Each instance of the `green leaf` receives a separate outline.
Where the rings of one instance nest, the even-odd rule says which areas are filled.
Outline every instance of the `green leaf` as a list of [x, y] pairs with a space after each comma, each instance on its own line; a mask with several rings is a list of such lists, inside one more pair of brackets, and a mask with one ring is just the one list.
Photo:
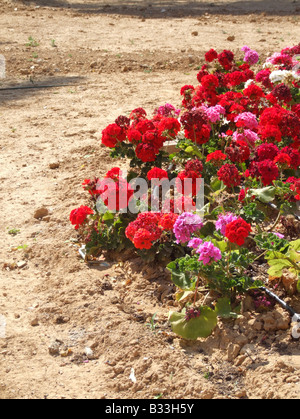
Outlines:
[[230, 299], [225, 297], [226, 298], [222, 298], [218, 299], [215, 309], [216, 312], [218, 316], [224, 318], [228, 318], [232, 317], [233, 318], [237, 318], [237, 313], [231, 311], [231, 306]]
[[105, 224], [109, 225], [113, 224], [115, 215], [109, 211], [107, 211], [103, 216], [103, 218], [102, 218], [105, 223]]
[[211, 335], [213, 331], [217, 325], [217, 313], [208, 307], [205, 306], [200, 308], [201, 313], [199, 317], [191, 319], [188, 322], [185, 318], [185, 309], [182, 313], [174, 312], [170, 313], [169, 318], [172, 328], [173, 332], [185, 339], [190, 340], [195, 340], [200, 337], [202, 338], [206, 338]]
[[[298, 263], [300, 260], [300, 253], [292, 249], [291, 249], [289, 253], [289, 257], [294, 263]], [[299, 269], [300, 271], [300, 267], [299, 265]]]
[[186, 298], [192, 294], [194, 294], [193, 291], [181, 291], [183, 292], [179, 292], [176, 296], [176, 299], [178, 302], [182, 301]]
[[192, 146], [188, 146], [185, 150], [185, 152], [189, 154], [193, 153], [193, 147]]
[[[222, 181], [220, 181], [217, 177], [216, 179], [212, 181], [210, 187], [211, 185], [211, 189], [215, 192], [222, 189]], [[224, 187], [224, 184], [223, 185]]]
[[183, 290], [193, 290], [195, 287], [195, 281], [192, 281], [191, 276], [189, 272], [183, 272], [177, 267], [177, 263], [174, 261], [167, 265], [167, 269], [171, 272], [171, 279], [174, 284]]
[[267, 253], [266, 258], [267, 260], [284, 259], [286, 258], [286, 255], [285, 254], [278, 251], [271, 251]]
[[203, 156], [198, 147], [196, 146], [189, 146], [185, 149], [185, 153], [190, 154], [191, 154], [195, 155], [201, 159], [203, 158]]
[[300, 279], [297, 283], [297, 290], [300, 294]]
[[300, 239], [299, 239], [295, 241], [292, 241], [290, 244], [290, 245], [294, 251], [295, 250], [296, 252], [300, 252]]
[[205, 217], [206, 216], [210, 214], [210, 203], [208, 203], [198, 212]]
[[273, 259], [268, 262], [271, 267], [268, 271], [268, 274], [273, 277], [280, 277], [283, 275], [283, 271], [285, 268], [289, 268], [293, 267], [293, 264], [289, 261], [286, 259]]
[[209, 221], [202, 227], [201, 232], [201, 237], [206, 238], [204, 237], [212, 236], [215, 230], [215, 224], [213, 222]]
[[227, 242], [223, 240], [224, 241], [219, 241], [215, 239], [213, 239], [211, 240], [214, 245], [223, 253], [227, 251], [228, 249], [228, 242]]
[[276, 192], [276, 188], [272, 186], [271, 186], [260, 189], [250, 189], [247, 194], [248, 197], [254, 196], [258, 198], [262, 203], [267, 203], [272, 202], [275, 198]]

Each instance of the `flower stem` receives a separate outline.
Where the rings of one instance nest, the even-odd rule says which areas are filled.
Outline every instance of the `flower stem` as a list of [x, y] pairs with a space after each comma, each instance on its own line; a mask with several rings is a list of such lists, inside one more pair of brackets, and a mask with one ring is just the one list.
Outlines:
[[231, 276], [230, 275], [229, 271], [230, 265], [230, 261], [231, 257], [232, 249], [231, 243], [229, 241], [229, 251], [227, 265], [227, 277]]
[[201, 276], [199, 275], [201, 274], [198, 274], [198, 278], [197, 280], [195, 292], [194, 297], [194, 306], [196, 305], [198, 290]]

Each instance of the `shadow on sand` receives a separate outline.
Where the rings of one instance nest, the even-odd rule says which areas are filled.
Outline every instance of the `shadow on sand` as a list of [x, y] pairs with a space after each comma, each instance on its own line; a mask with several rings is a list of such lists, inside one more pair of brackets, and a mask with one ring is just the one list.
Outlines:
[[63, 87], [73, 86], [77, 86], [86, 78], [82, 77], [53, 77], [49, 78], [46, 78], [34, 84], [27, 80], [22, 82], [18, 84], [0, 84], [0, 106], [7, 103], [11, 101], [15, 101], [23, 99], [27, 97], [36, 96], [44, 93], [45, 90], [56, 89]]
[[85, 1], [59, 0], [13, 0], [17, 4], [22, 4], [56, 8], [64, 8], [72, 10], [79, 13], [94, 14], [114, 14], [130, 16], [156, 18], [189, 17], [187, 16], [197, 17], [201, 16], [205, 13], [224, 15], [241, 15], [266, 13], [268, 15], [275, 15], [284, 16], [299, 15], [300, 11], [300, 3], [296, 0], [243, 0], [237, 1], [233, 0], [223, 1], [207, 1], [203, 0], [193, 1], [180, 0], [164, 1], [155, 0], [150, 2], [146, 0], [127, 1], [113, 0], [89, 0]]

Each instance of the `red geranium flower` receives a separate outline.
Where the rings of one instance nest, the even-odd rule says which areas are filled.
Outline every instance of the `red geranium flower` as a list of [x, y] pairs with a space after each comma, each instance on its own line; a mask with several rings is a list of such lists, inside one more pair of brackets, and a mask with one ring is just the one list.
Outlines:
[[86, 220], [88, 215], [93, 214], [94, 214], [94, 211], [90, 208], [86, 206], [82, 206], [78, 208], [71, 211], [70, 216], [70, 220], [72, 225], [76, 225], [75, 226], [76, 231]]
[[136, 220], [129, 224], [125, 232], [126, 237], [131, 241], [132, 241], [136, 248], [141, 249], [150, 249], [154, 241], [156, 241], [161, 237], [162, 231], [158, 226], [160, 219], [160, 214], [148, 212], [139, 214]]
[[232, 141], [232, 142], [229, 147], [226, 148], [226, 152], [230, 160], [234, 163], [241, 163], [246, 161], [249, 160], [250, 156], [250, 149], [247, 144], [243, 141], [242, 140], [238, 140], [236, 141]]
[[274, 159], [279, 153], [279, 148], [275, 145], [271, 143], [263, 143], [258, 147], [256, 151], [259, 159], [261, 161], [271, 159], [269, 160], [274, 160]]
[[147, 175], [148, 180], [150, 181], [153, 179], [160, 179], [158, 180], [164, 179], [168, 179], [168, 175], [167, 171], [164, 170], [157, 167], [155, 167], [149, 171]]
[[165, 213], [167, 214], [163, 214], [159, 222], [159, 227], [166, 231], [173, 231], [173, 228], [176, 221], [179, 215], [178, 214], [170, 213]]
[[125, 130], [118, 125], [116, 124], [109, 124], [102, 132], [102, 144], [103, 144], [107, 147], [111, 148], [115, 148], [117, 144], [123, 142], [126, 138], [126, 134]]
[[144, 119], [140, 121], [135, 125], [135, 129], [139, 131], [141, 134], [145, 134], [148, 131], [154, 130], [155, 129], [155, 125], [154, 124], [151, 120], [145, 119]]
[[176, 184], [177, 190], [185, 196], [196, 196], [198, 193], [200, 189], [200, 182], [196, 180], [201, 178], [201, 174], [198, 173], [191, 170], [189, 171], [184, 170], [178, 174], [178, 176], [176, 179]]
[[283, 169], [287, 169], [291, 167], [291, 160], [290, 156], [286, 153], [281, 152], [275, 157], [274, 162], [275, 163], [280, 167]]
[[218, 57], [218, 52], [213, 49], [209, 50], [205, 55], [205, 59], [207, 62], [211, 62], [217, 59]]
[[224, 184], [228, 187], [235, 187], [240, 185], [241, 181], [241, 177], [238, 170], [236, 166], [232, 164], [224, 164], [218, 172], [218, 176], [219, 180], [223, 181]]
[[291, 165], [295, 171], [296, 170], [299, 169], [300, 165], [300, 155], [299, 151], [287, 146], [282, 149], [281, 152], [284, 153], [288, 154], [291, 159]]
[[136, 156], [141, 160], [144, 162], [154, 162], [156, 159], [156, 157], [159, 152], [157, 148], [152, 144], [146, 143], [142, 143], [138, 145], [136, 149]]
[[298, 179], [294, 177], [291, 177], [287, 179], [286, 183], [291, 183], [291, 188], [290, 186], [291, 191], [296, 192], [296, 195], [294, 197], [295, 200], [300, 200], [300, 179]]
[[94, 197], [100, 194], [100, 192], [98, 189], [98, 185], [100, 180], [97, 178], [92, 179], [94, 180], [89, 179], [85, 179], [82, 185], [84, 189], [85, 190], [89, 192], [92, 197]]
[[203, 165], [201, 161], [197, 159], [192, 159], [194, 160], [189, 160], [185, 165], [185, 169], [187, 172], [192, 171], [198, 173], [199, 175], [202, 173], [203, 169]]
[[261, 84], [266, 88], [271, 89], [273, 86], [272, 82], [270, 80], [271, 69], [265, 69], [257, 73], [255, 80], [259, 83], [263, 83]]
[[186, 138], [187, 138], [199, 145], [207, 143], [209, 140], [211, 131], [211, 127], [205, 124], [198, 128], [194, 127], [194, 129], [186, 130], [185, 129], [185, 134]]
[[229, 87], [235, 87], [241, 85], [244, 81], [245, 83], [245, 78], [242, 72], [238, 71], [235, 71], [231, 73], [226, 74], [224, 78], [224, 84]]
[[261, 177], [262, 183], [266, 186], [270, 185], [272, 184], [274, 180], [278, 179], [279, 175], [279, 170], [275, 163], [271, 160], [265, 160], [263, 161], [258, 163], [257, 166], [259, 174]]
[[206, 161], [209, 162], [210, 162], [216, 166], [218, 166], [222, 165], [224, 160], [228, 157], [219, 150], [218, 150], [214, 152], [209, 154], [207, 157]]
[[186, 85], [182, 87], [180, 93], [184, 98], [182, 102], [182, 104], [183, 106], [188, 108], [190, 104], [191, 100], [195, 90], [194, 86], [190, 85]]
[[130, 119], [134, 120], [138, 120], [146, 118], [147, 113], [146, 112], [143, 108], [140, 107], [133, 110], [130, 115]]
[[250, 224], [247, 223], [244, 219], [240, 218], [230, 223], [226, 226], [226, 232], [225, 234], [229, 241], [240, 246], [244, 245], [245, 241], [245, 240], [249, 235], [252, 229]]
[[171, 117], [167, 117], [162, 119], [159, 123], [157, 128], [161, 135], [166, 136], [168, 136], [172, 138], [175, 138], [181, 128], [181, 126], [178, 120], [178, 119]]
[[103, 180], [97, 184], [98, 191], [105, 205], [112, 211], [120, 211], [120, 209], [127, 208], [128, 204], [134, 193], [132, 189], [125, 179], [122, 178], [122, 172], [120, 168], [116, 167], [107, 172], [107, 173]]
[[250, 100], [256, 101], [260, 99], [261, 98], [265, 97], [264, 91], [258, 86], [254, 84], [251, 84], [250, 86], [243, 91], [244, 95], [250, 98]]
[[262, 127], [260, 127], [259, 133], [260, 133], [262, 141], [265, 141], [269, 143], [273, 143], [275, 141], [277, 142], [281, 142], [282, 138], [282, 134], [278, 126], [274, 125], [268, 124], [266, 126]]
[[162, 147], [166, 138], [161, 136], [159, 132], [155, 129], [155, 130], [148, 131], [144, 133], [142, 137], [142, 141], [143, 143], [152, 145], [158, 150]]
[[144, 249], [148, 250], [152, 247], [152, 243], [151, 234], [148, 230], [144, 229], [139, 229], [135, 234], [133, 239], [133, 243], [136, 248], [139, 249]]
[[215, 91], [219, 86], [219, 78], [214, 75], [210, 74], [210, 75], [205, 76], [201, 79], [201, 83], [202, 85], [205, 89]]
[[283, 101], [287, 104], [292, 101], [293, 98], [291, 92], [290, 88], [283, 83], [281, 83], [274, 88], [271, 93], [274, 97], [281, 101]]
[[127, 137], [129, 142], [132, 143], [139, 143], [141, 141], [142, 137], [142, 136], [141, 132], [134, 128], [135, 127], [130, 127], [127, 132]]
[[122, 176], [122, 172], [120, 168], [116, 167], [114, 168], [113, 168], [106, 173], [105, 178], [109, 178], [115, 181], [118, 181]]
[[233, 52], [232, 52], [228, 50], [224, 50], [221, 54], [218, 55], [218, 60], [225, 70], [230, 70], [232, 67], [233, 66], [234, 56]]
[[115, 123], [119, 126], [124, 129], [128, 129], [130, 125], [130, 119], [125, 116], [121, 115], [115, 120]]

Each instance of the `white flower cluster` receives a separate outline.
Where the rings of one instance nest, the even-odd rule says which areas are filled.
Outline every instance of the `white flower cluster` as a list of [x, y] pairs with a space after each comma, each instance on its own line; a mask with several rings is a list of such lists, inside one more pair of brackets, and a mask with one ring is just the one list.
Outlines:
[[274, 70], [270, 75], [270, 81], [275, 84], [278, 83], [283, 83], [287, 82], [292, 79], [299, 79], [300, 77], [297, 73], [293, 71], [283, 70]]
[[255, 84], [255, 80], [251, 79], [250, 79], [245, 83], [244, 87], [245, 89], [249, 87], [250, 85]]

